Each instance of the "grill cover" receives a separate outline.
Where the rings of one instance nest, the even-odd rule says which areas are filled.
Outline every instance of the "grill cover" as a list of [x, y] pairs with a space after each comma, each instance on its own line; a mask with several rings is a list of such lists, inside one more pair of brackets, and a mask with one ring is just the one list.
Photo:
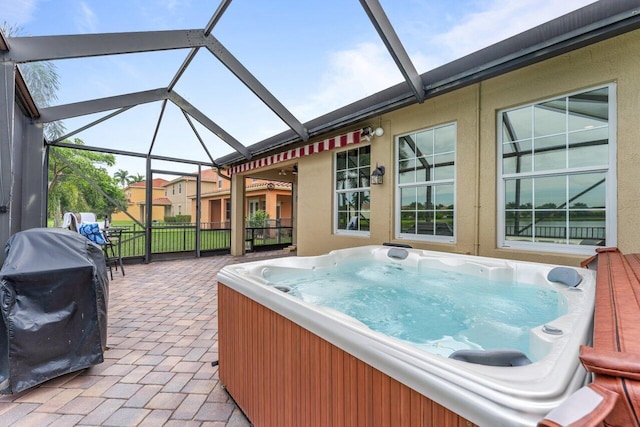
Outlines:
[[37, 228], [15, 233], [6, 244], [6, 259], [0, 271], [0, 394], [16, 393], [61, 375], [89, 367], [103, 362], [103, 353], [106, 348], [108, 289], [108, 281], [104, 256], [100, 247], [78, 233], [58, 228]]

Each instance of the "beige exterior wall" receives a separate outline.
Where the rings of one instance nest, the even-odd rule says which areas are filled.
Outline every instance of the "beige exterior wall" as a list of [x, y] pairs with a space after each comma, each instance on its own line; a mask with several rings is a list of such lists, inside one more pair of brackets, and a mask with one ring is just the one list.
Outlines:
[[[181, 215], [191, 215], [191, 221], [195, 222], [195, 202], [193, 202], [191, 197], [195, 196], [197, 191], [197, 182], [195, 178], [189, 177], [183, 177], [172, 181], [166, 185], [166, 197], [170, 199], [172, 204], [170, 208], [173, 216], [178, 215], [178, 205], [180, 205]], [[215, 191], [217, 188], [217, 181], [201, 180], [201, 194], [209, 193]]]
[[[418, 248], [522, 260], [575, 265], [587, 257], [583, 254], [578, 255], [511, 250], [497, 247], [497, 113], [502, 109], [530, 103], [609, 83], [617, 83], [616, 117], [610, 118], [611, 135], [617, 139], [617, 183], [618, 201], [617, 224], [617, 246], [625, 253], [640, 252], [640, 192], [636, 189], [640, 178], [640, 147], [637, 124], [640, 105], [640, 31], [635, 31], [481, 83], [384, 115], [380, 120], [385, 133], [371, 141], [371, 165], [378, 163], [387, 167], [383, 185], [371, 186], [371, 237], [335, 235], [333, 231], [334, 194], [333, 189], [334, 152], [325, 152], [298, 159], [298, 170], [297, 241], [299, 255], [317, 255], [335, 249], [394, 241], [395, 180], [394, 145], [396, 136], [442, 124], [455, 122], [457, 126], [456, 173], [456, 244], [450, 244], [405, 240], [401, 241]], [[358, 126], [378, 125], [378, 118]]]
[[[143, 204], [144, 205], [146, 190], [144, 187], [129, 186], [125, 189], [125, 193], [127, 196], [127, 212], [139, 221], [143, 223], [146, 221]], [[166, 207], [162, 205], [154, 205], [152, 208], [152, 220], [163, 221], [166, 211]], [[131, 221], [131, 218], [123, 212], [117, 211], [111, 215], [111, 221]], [[161, 187], [154, 187], [152, 190], [152, 197], [156, 199], [164, 197], [164, 189]]]

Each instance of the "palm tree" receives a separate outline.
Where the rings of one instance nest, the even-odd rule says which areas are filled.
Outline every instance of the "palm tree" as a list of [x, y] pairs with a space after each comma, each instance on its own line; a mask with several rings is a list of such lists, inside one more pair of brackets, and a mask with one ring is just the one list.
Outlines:
[[145, 176], [139, 173], [135, 174], [137, 175], [130, 175], [128, 178], [128, 182], [129, 184], [141, 182], [145, 180]]
[[123, 188], [131, 182], [130, 177], [128, 171], [121, 169], [118, 170], [118, 171], [114, 173], [114, 179], [116, 179]]

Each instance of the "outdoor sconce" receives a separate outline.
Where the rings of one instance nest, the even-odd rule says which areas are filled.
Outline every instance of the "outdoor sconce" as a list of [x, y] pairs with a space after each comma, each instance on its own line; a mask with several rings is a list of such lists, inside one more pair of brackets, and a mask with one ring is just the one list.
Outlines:
[[374, 170], [371, 175], [371, 184], [376, 185], [383, 184], [383, 177], [385, 173], [385, 167], [383, 166], [378, 166], [376, 163], [376, 167]]
[[382, 127], [378, 127], [374, 130], [371, 126], [364, 127], [361, 131], [360, 137], [365, 140], [370, 141], [371, 140], [373, 136], [379, 137], [383, 135], [384, 131]]

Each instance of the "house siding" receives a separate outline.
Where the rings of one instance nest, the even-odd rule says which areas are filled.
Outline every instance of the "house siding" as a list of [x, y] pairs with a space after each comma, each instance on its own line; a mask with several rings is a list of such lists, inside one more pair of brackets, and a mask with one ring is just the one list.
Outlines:
[[503, 109], [610, 83], [616, 83], [617, 101], [615, 107], [617, 115], [611, 122], [611, 135], [616, 134], [617, 154], [617, 246], [625, 253], [640, 252], [640, 194], [637, 190], [640, 174], [640, 148], [637, 125], [640, 108], [640, 31], [635, 31], [458, 90], [359, 124], [363, 126], [380, 124], [386, 133], [371, 140], [371, 164], [385, 165], [384, 185], [371, 185], [371, 229], [369, 237], [333, 233], [334, 190], [333, 175], [334, 152], [325, 152], [298, 159], [297, 243], [299, 255], [316, 255], [340, 248], [382, 243], [395, 240], [395, 162], [394, 145], [396, 136], [446, 123], [457, 123], [456, 165], [456, 243], [440, 243], [412, 240], [401, 241], [417, 248], [521, 260], [577, 265], [586, 255], [517, 250], [497, 247], [497, 128], [498, 112]]

